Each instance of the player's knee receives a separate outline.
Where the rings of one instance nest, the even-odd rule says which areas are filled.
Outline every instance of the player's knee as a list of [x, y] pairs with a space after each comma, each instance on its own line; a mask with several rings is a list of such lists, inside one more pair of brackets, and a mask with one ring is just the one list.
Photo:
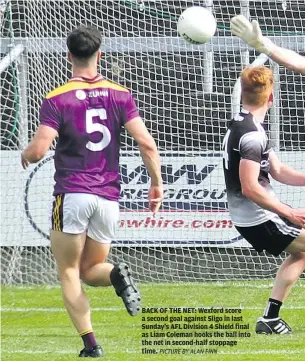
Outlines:
[[58, 272], [59, 280], [62, 281], [72, 281], [79, 278], [79, 271], [78, 267], [66, 267], [68, 268], [61, 269], [59, 268]]
[[91, 269], [89, 268], [85, 269], [81, 269], [80, 272], [80, 279], [87, 285], [92, 287], [96, 287], [99, 285], [96, 282], [95, 278], [92, 276]]

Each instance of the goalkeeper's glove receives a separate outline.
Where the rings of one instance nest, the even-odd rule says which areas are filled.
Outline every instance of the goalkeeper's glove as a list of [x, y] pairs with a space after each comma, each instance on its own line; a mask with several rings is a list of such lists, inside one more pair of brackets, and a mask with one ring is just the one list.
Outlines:
[[272, 53], [271, 49], [273, 44], [271, 40], [263, 36], [259, 24], [256, 20], [253, 20], [252, 23], [245, 17], [242, 15], [237, 15], [232, 18], [230, 22], [231, 29], [232, 33], [242, 39], [246, 43], [256, 49], [258, 52], [267, 54], [269, 57]]

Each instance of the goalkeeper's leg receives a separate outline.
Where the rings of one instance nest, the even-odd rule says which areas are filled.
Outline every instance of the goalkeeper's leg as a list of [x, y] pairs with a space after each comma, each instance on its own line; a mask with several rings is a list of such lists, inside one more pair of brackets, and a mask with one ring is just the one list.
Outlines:
[[265, 311], [264, 316], [259, 319], [256, 326], [256, 333], [269, 334], [275, 333], [278, 334], [286, 334], [292, 332], [288, 324], [279, 317], [279, 313], [283, 302], [288, 295], [291, 289], [305, 269], [305, 252], [299, 252], [303, 251], [305, 243], [305, 232], [301, 231], [299, 237], [288, 246], [286, 251], [291, 253], [289, 257], [283, 262], [277, 273], [273, 289]]
[[277, 273], [273, 289], [271, 294], [271, 298], [281, 300], [282, 302], [285, 300], [294, 284], [295, 284], [299, 277], [305, 269], [305, 252], [299, 252], [301, 253], [292, 254], [283, 262]]

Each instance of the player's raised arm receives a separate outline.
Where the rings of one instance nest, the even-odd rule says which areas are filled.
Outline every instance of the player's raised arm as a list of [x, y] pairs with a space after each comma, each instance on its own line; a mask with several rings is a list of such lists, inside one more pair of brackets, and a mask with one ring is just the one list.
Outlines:
[[270, 57], [276, 62], [286, 67], [300, 73], [305, 74], [305, 57], [291, 50], [279, 47], [266, 37], [263, 36], [258, 22], [254, 19], [251, 24], [248, 19], [242, 15], [237, 15], [231, 19], [230, 25], [232, 33], [237, 36], [260, 53], [265, 53]]
[[144, 163], [146, 167], [151, 178], [151, 186], [149, 194], [150, 208], [155, 214], [158, 211], [163, 197], [163, 190], [161, 173], [160, 160], [159, 154], [154, 140], [148, 131], [144, 123], [140, 117], [136, 117], [125, 123], [125, 127], [129, 134], [134, 138], [138, 145]]
[[270, 169], [270, 173], [273, 179], [277, 180], [279, 182], [287, 185], [296, 186], [305, 186], [305, 174], [294, 169], [282, 163], [277, 156], [273, 150], [271, 150], [269, 155]]

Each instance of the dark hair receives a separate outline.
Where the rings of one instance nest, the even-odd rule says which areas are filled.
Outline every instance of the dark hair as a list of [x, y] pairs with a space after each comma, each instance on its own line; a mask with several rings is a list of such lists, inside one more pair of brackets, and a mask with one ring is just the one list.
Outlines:
[[71, 54], [76, 58], [83, 60], [89, 59], [91, 56], [99, 50], [101, 43], [101, 35], [99, 31], [95, 28], [90, 27], [80, 26], [69, 34], [67, 38], [67, 46]]

